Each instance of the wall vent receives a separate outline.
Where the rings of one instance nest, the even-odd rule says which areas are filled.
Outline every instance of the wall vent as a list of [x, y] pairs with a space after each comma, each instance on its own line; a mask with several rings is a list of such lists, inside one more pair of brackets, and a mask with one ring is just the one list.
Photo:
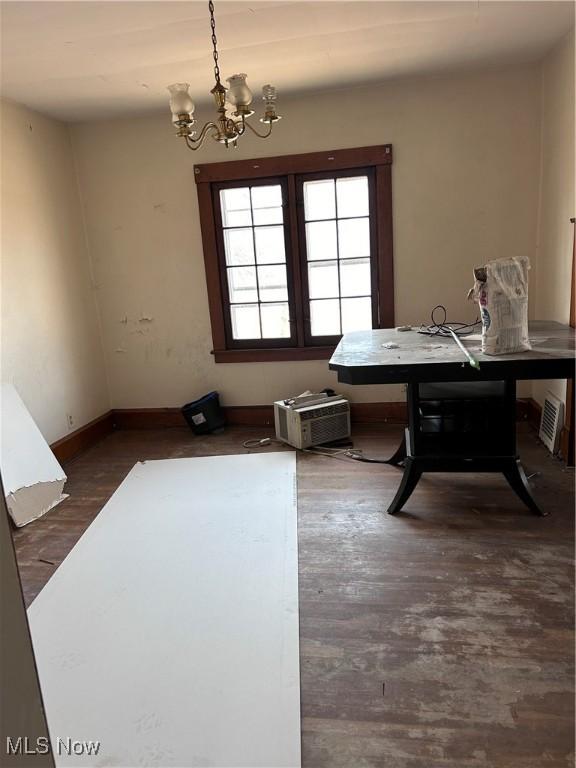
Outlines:
[[547, 393], [542, 411], [539, 433], [539, 437], [553, 454], [557, 453], [559, 446], [560, 433], [563, 425], [564, 409], [563, 403], [556, 397], [550, 393]]

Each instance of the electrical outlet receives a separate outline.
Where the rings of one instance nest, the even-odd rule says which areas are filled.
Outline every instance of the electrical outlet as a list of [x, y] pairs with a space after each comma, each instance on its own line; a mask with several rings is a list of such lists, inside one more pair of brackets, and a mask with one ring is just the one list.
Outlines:
[[71, 429], [74, 427], [74, 419], [72, 415], [71, 414], [67, 414], [67, 420], [68, 428]]

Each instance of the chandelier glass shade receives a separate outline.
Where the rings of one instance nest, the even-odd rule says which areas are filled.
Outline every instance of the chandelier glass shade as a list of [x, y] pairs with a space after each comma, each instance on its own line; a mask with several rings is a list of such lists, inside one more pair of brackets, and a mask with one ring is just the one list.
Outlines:
[[186, 83], [176, 83], [169, 86], [172, 122], [176, 129], [176, 135], [183, 138], [190, 149], [195, 150], [201, 146], [208, 135], [226, 146], [237, 146], [237, 141], [248, 129], [259, 138], [267, 138], [271, 134], [274, 123], [281, 119], [276, 110], [277, 93], [275, 87], [269, 84], [262, 86], [262, 99], [264, 103], [264, 113], [259, 121], [269, 126], [263, 133], [259, 132], [246, 120], [255, 113], [252, 107], [253, 95], [246, 81], [247, 77], [245, 73], [236, 74], [226, 79], [228, 87], [221, 84], [219, 65], [213, 1], [208, 1], [212, 34], [215, 85], [210, 92], [213, 96], [217, 113], [215, 119], [206, 123], [198, 133], [193, 128], [196, 122], [194, 116], [195, 106], [189, 92], [190, 85]]

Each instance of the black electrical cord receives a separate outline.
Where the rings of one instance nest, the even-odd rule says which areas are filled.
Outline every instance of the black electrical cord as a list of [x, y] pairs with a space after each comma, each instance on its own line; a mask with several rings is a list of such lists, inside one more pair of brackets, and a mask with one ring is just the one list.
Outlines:
[[389, 459], [381, 459], [368, 457], [363, 455], [362, 449], [356, 449], [352, 448], [339, 450], [335, 449], [328, 449], [323, 446], [316, 446], [308, 449], [303, 449], [304, 452], [347, 460], [360, 461], [358, 462], [381, 464], [397, 465], [399, 463], [394, 456]]
[[397, 466], [399, 463], [395, 457], [388, 459], [381, 459], [373, 458], [365, 456], [361, 453], [357, 453], [349, 457], [354, 460], [366, 463], [385, 464]]
[[[320, 445], [305, 449], [299, 449], [303, 452], [344, 460], [350, 460], [368, 463], [389, 464], [397, 464], [396, 459], [382, 459], [372, 458], [364, 456], [361, 449], [347, 448], [337, 448]], [[286, 445], [280, 440], [275, 438], [267, 437], [247, 440], [242, 443], [244, 448], [250, 450], [256, 450], [269, 447], [274, 444]]]
[[[431, 325], [421, 325], [418, 333], [434, 336], [451, 337], [453, 333], [460, 337], [466, 336], [473, 333], [476, 327], [480, 322], [478, 316], [473, 323], [453, 322], [447, 323], [447, 309], [442, 305], [436, 305], [431, 313]], [[442, 318], [438, 317], [438, 312], [442, 313]]]

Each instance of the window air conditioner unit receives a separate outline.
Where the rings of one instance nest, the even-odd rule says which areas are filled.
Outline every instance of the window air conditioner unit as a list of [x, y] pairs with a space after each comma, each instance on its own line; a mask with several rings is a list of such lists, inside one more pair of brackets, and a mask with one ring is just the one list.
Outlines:
[[305, 449], [310, 447], [348, 438], [350, 434], [350, 404], [346, 399], [338, 395], [332, 396], [311, 395], [292, 399], [274, 402], [274, 409], [276, 438], [298, 449]]

